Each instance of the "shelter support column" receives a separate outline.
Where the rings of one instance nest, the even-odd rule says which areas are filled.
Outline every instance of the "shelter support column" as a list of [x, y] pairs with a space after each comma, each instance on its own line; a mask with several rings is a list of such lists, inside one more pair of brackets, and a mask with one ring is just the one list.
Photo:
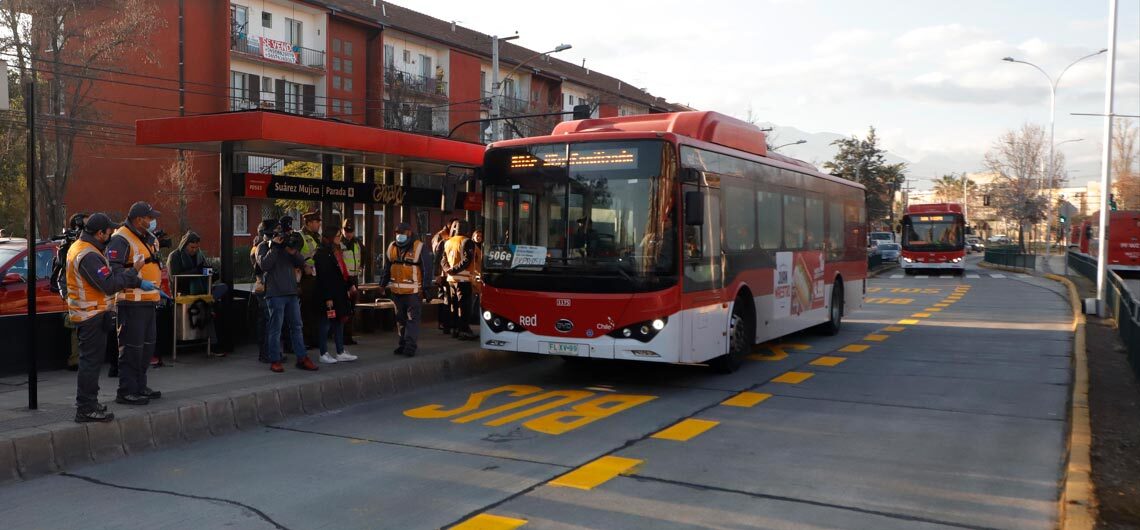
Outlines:
[[[322, 181], [329, 182], [333, 181], [333, 170], [332, 157], [329, 155], [321, 155], [321, 173]], [[332, 215], [332, 201], [323, 201], [321, 204], [321, 219], [322, 227], [327, 226], [334, 222]]]
[[[234, 252], [233, 195], [233, 179], [235, 166], [234, 143], [223, 140], [220, 147], [220, 184], [219, 188], [220, 214], [220, 245], [221, 281], [230, 287], [220, 302], [221, 315], [233, 315], [233, 295], [235, 259]], [[219, 351], [226, 352], [233, 351], [232, 318], [221, 318], [215, 323], [219, 344]]]
[[[362, 239], [366, 245], [365, 272], [366, 282], [370, 282], [375, 276], [375, 269], [377, 264], [374, 263], [375, 256], [377, 256], [382, 249], [375, 248], [379, 241], [377, 229], [377, 225], [375, 221], [375, 204], [370, 196], [364, 199], [364, 218]], [[371, 168], [364, 168], [364, 182], [367, 184], [375, 184], [375, 169]]]

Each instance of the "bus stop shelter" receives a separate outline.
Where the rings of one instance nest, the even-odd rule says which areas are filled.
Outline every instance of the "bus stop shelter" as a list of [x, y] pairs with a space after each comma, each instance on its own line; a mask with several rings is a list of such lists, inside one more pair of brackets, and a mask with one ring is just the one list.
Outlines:
[[[234, 286], [234, 197], [301, 200], [320, 202], [324, 223], [336, 222], [331, 213], [333, 204], [338, 204], [342, 213], [352, 214], [358, 205], [365, 206], [364, 241], [373, 242], [384, 227], [376, 226], [374, 211], [382, 211], [385, 223], [394, 226], [389, 220], [407, 221], [412, 207], [430, 207], [443, 210], [464, 209], [462, 200], [443, 205], [443, 198], [453, 199], [442, 187], [413, 187], [407, 177], [411, 174], [441, 176], [436, 181], [454, 184], [472, 173], [483, 161], [484, 145], [426, 135], [269, 111], [240, 111], [226, 113], [140, 120], [136, 122], [136, 145], [219, 153], [220, 157], [219, 180], [221, 282]], [[241, 155], [321, 164], [321, 179], [291, 177], [253, 172], [237, 172], [235, 161]], [[333, 167], [344, 165], [343, 179], [335, 181]], [[366, 259], [366, 276], [372, 277], [373, 259]], [[478, 196], [458, 194], [468, 200], [469, 209], [479, 209], [470, 203]], [[464, 179], [468, 191], [474, 191], [472, 179]], [[361, 180], [353, 177], [359, 173], [349, 168], [363, 168]], [[227, 308], [233, 298], [230, 294], [222, 303]]]

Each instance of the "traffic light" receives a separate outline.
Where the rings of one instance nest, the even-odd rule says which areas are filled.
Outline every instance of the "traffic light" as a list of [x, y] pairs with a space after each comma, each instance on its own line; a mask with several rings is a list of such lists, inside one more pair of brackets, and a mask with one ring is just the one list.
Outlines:
[[1063, 214], [1062, 213], [1059, 217], [1059, 221], [1062, 225], [1067, 224], [1068, 221], [1066, 216]]
[[1114, 194], [1110, 194], [1109, 201], [1110, 212], [1111, 211], [1117, 211], [1117, 204], [1115, 200]]

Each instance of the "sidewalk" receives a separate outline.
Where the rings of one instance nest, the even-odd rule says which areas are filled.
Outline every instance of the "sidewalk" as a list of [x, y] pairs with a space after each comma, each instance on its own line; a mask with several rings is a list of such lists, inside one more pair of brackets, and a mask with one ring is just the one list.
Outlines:
[[355, 337], [361, 343], [346, 349], [359, 357], [359, 361], [320, 366], [318, 373], [294, 369], [291, 354], [284, 374], [270, 373], [268, 365], [258, 362], [256, 345], [246, 345], [224, 358], [206, 358], [204, 352], [182, 353], [177, 364], [148, 371], [150, 387], [163, 392], [163, 398], [143, 407], [114, 404], [117, 380], [106, 377], [108, 365], [102, 369], [100, 399], [116, 415], [113, 422], [80, 424], [73, 422], [76, 385], [76, 372], [56, 371], [38, 374], [39, 411], [27, 410], [26, 375], [0, 377], [0, 483], [58, 472], [93, 462], [108, 461], [156, 447], [164, 447], [277, 422], [288, 417], [337, 409], [345, 405], [481, 373], [528, 361], [528, 356], [482, 350], [477, 341], [461, 342], [441, 334], [432, 324], [423, 328], [418, 355], [411, 359], [394, 355], [395, 333], [382, 331]]

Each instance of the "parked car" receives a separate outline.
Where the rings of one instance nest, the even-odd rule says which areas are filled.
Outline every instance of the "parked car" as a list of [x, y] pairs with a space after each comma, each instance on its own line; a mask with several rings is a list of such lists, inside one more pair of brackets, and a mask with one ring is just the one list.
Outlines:
[[968, 251], [977, 252], [982, 252], [985, 250], [985, 246], [979, 237], [970, 237], [966, 238], [967, 247]]
[[[0, 317], [4, 316], [26, 314], [27, 308], [28, 267], [27, 256], [27, 240], [18, 238], [0, 238]], [[50, 289], [49, 283], [54, 258], [58, 247], [53, 241], [42, 241], [36, 244], [36, 277], [35, 281], [37, 313], [49, 313], [66, 311], [66, 304], [61, 297]]]
[[988, 242], [998, 245], [1007, 245], [1011, 244], [1012, 240], [1006, 235], [994, 235], [988, 238]]
[[877, 245], [882, 261], [898, 262], [901, 251], [901, 247], [898, 243], [881, 242]]
[[895, 235], [891, 232], [869, 232], [869, 240], [870, 246], [874, 246], [882, 242], [895, 242]]

